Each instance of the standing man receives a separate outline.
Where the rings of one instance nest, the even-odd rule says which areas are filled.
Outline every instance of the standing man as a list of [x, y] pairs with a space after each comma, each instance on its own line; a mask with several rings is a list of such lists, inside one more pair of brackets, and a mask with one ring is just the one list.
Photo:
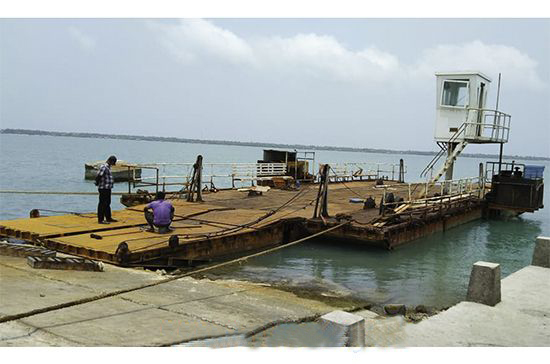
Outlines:
[[117, 158], [115, 156], [111, 156], [107, 159], [106, 163], [101, 166], [95, 180], [96, 187], [98, 185], [99, 199], [97, 215], [99, 224], [105, 224], [118, 221], [111, 218], [111, 210], [110, 206], [111, 200], [111, 190], [114, 184], [114, 180], [111, 171], [111, 166], [116, 165]]
[[[151, 228], [147, 231], [154, 232], [155, 225], [159, 229], [159, 233], [166, 233], [170, 231], [169, 227], [174, 217], [175, 210], [173, 206], [170, 201], [165, 200], [165, 193], [161, 191], [156, 193], [156, 199], [150, 203], [144, 208], [144, 212], [145, 218]], [[149, 210], [153, 210], [152, 212]]]

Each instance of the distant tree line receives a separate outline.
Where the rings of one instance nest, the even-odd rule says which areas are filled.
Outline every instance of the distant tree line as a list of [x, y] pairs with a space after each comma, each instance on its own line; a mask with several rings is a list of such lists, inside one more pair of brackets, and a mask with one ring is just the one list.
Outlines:
[[[245, 146], [290, 149], [313, 150], [339, 151], [354, 152], [396, 154], [429, 155], [434, 155], [438, 152], [431, 151], [398, 150], [367, 148], [359, 148], [335, 146], [327, 146], [292, 144], [271, 143], [261, 142], [247, 142], [220, 140], [206, 140], [171, 137], [146, 136], [111, 134], [76, 132], [66, 132], [35, 130], [21, 129], [8, 129], [0, 129], [1, 134], [45, 135], [48, 136], [59, 136], [87, 138], [119, 139], [128, 140], [152, 141], [182, 143], [207, 144], [222, 145]], [[548, 157], [509, 155], [503, 156], [508, 159], [539, 160], [550, 160]], [[465, 153], [461, 155], [466, 157], [487, 158], [498, 158], [498, 155], [492, 154], [475, 154]]]

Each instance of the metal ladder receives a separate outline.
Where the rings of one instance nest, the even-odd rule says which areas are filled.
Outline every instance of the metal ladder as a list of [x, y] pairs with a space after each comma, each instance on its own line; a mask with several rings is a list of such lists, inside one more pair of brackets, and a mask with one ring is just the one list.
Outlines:
[[444, 163], [435, 176], [432, 176], [429, 182], [433, 183], [439, 180], [439, 179], [447, 170], [454, 162], [458, 156], [464, 149], [468, 143], [468, 142], [464, 141], [460, 141], [457, 145], [451, 154], [447, 156], [447, 158]]
[[[459, 136], [465, 132], [466, 124], [468, 123], [463, 123], [458, 129], [452, 136], [447, 143], [437, 142], [438, 146], [440, 147], [440, 151], [436, 155], [420, 174], [421, 177], [427, 177], [428, 172], [433, 171], [434, 167], [441, 158], [446, 154], [448, 150], [446, 145], [448, 144], [455, 143]], [[431, 183], [438, 181], [441, 176], [445, 173], [450, 166], [464, 149], [469, 142], [463, 141], [457, 143], [458, 144], [451, 154], [452, 155], [448, 155], [443, 166], [439, 170], [436, 175], [431, 177], [429, 181]]]
[[427, 177], [428, 172], [432, 171], [434, 166], [435, 166], [441, 157], [446, 154], [447, 150], [447, 147], [445, 143], [441, 142], [437, 142], [437, 144], [440, 148], [440, 150], [434, 157], [421, 173], [420, 176], [422, 178]]

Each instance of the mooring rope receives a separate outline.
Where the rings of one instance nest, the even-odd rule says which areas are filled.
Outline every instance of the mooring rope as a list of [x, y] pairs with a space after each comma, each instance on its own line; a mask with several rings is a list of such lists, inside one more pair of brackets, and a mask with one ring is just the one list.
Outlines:
[[[80, 217], [89, 218], [95, 218], [97, 214], [93, 213], [85, 213], [69, 211], [56, 210], [42, 209], [35, 209], [35, 210], [47, 212], [60, 213], [75, 215]], [[92, 216], [84, 216], [86, 215], [94, 215]]]
[[[274, 210], [271, 210], [262, 216], [254, 220], [238, 226], [234, 227], [227, 228], [223, 228], [217, 231], [208, 233], [172, 234], [172, 236], [183, 236], [184, 238], [195, 237], [204, 237], [204, 239], [197, 240], [193, 242], [195, 242], [225, 235], [234, 233], [247, 228], [253, 228], [254, 225], [262, 221], [275, 214], [285, 207], [289, 205], [294, 201], [305, 194], [312, 187], [309, 187], [300, 191], [290, 199]], [[169, 242], [169, 239], [164, 238], [165, 240], [156, 242], [133, 250], [133, 252], [145, 250], [152, 247], [164, 244]], [[143, 240], [143, 238], [137, 238], [135, 239], [130, 239], [123, 241], [125, 242], [137, 240]]]
[[180, 274], [158, 281], [131, 288], [123, 289], [115, 291], [103, 293], [95, 296], [71, 301], [55, 305], [32, 310], [28, 312], [0, 317], [0, 323], [7, 322], [57, 310], [87, 303], [92, 302], [147, 288], [170, 282], [189, 276], [243, 261], [295, 245], [337, 229], [349, 223], [349, 221], [347, 221], [331, 227], [319, 232], [286, 244], [272, 248], [253, 254], [211, 266]]

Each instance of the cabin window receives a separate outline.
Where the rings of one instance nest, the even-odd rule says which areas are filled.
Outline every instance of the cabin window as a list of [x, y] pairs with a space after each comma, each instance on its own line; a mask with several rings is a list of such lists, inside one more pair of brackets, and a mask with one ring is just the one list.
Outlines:
[[458, 107], [465, 108], [469, 103], [468, 81], [445, 80], [443, 84], [443, 89], [441, 103], [442, 106], [454, 107]]

